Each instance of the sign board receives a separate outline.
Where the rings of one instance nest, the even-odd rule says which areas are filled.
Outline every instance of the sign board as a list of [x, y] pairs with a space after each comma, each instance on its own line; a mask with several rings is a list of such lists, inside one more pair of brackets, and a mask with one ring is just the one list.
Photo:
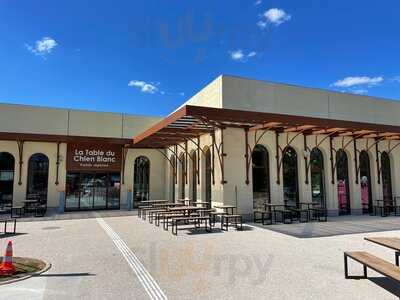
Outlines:
[[111, 144], [102, 144], [80, 143], [75, 144], [70, 142], [67, 147], [67, 171], [120, 171], [121, 167], [122, 154], [122, 150], [121, 145]]

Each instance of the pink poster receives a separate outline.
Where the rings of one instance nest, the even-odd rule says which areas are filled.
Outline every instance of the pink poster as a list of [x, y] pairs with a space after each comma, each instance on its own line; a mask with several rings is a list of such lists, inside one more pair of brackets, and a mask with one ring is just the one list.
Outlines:
[[338, 183], [337, 187], [338, 189], [338, 195], [339, 207], [342, 208], [342, 209], [347, 207], [347, 195], [345, 181], [343, 180], [339, 180]]

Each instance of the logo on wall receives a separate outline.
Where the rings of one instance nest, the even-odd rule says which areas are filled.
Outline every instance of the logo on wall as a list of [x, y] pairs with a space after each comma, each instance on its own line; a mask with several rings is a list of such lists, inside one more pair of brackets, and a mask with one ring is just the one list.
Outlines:
[[68, 144], [67, 153], [67, 170], [70, 171], [94, 170], [105, 171], [119, 171], [121, 167], [121, 152], [122, 150], [120, 145], [106, 144]]

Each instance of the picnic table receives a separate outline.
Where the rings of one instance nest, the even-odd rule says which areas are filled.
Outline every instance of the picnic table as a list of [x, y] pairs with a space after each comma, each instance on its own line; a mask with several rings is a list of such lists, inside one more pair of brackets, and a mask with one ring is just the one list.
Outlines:
[[301, 205], [307, 206], [307, 209], [310, 209], [316, 206], [320, 206], [322, 204], [319, 202], [299, 202], [300, 206]]
[[231, 210], [231, 211], [230, 215], [231, 213], [233, 216], [234, 212], [234, 209], [236, 209], [236, 206], [230, 205], [217, 205], [213, 207], [219, 209], [225, 210], [223, 211], [227, 214], [229, 214], [229, 210]]
[[21, 202], [24, 203], [24, 208], [26, 212], [33, 211], [34, 211], [36, 207], [39, 203], [39, 200], [35, 199], [27, 199]]
[[395, 260], [396, 266], [399, 266], [400, 248], [400, 238], [392, 237], [365, 237], [364, 239], [370, 242], [395, 250]]

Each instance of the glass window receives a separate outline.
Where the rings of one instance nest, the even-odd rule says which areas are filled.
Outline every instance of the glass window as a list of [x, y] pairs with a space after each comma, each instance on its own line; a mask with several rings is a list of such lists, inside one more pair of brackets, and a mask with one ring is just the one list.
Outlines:
[[46, 155], [38, 153], [31, 156], [28, 163], [28, 169], [27, 192], [27, 198], [39, 198], [41, 203], [43, 204], [47, 203], [48, 177], [49, 161]]
[[383, 152], [381, 155], [381, 168], [382, 180], [383, 196], [383, 200], [391, 202], [393, 199], [392, 188], [391, 169], [390, 158], [387, 152]]
[[298, 177], [298, 169], [297, 156], [296, 151], [290, 146], [285, 148], [283, 155], [282, 161], [283, 175], [283, 183], [284, 201], [286, 205], [291, 206], [299, 207], [299, 200]]
[[324, 177], [324, 165], [322, 152], [318, 148], [314, 148], [311, 152], [310, 157], [310, 164], [311, 182], [312, 202], [318, 202], [323, 207], [325, 207], [325, 200]]
[[180, 186], [179, 184], [180, 192], [180, 197], [181, 199], [185, 199], [185, 185], [186, 177], [185, 179], [186, 168], [186, 164], [185, 155], [182, 154], [180, 157]]
[[176, 174], [176, 158], [175, 156], [171, 156], [170, 159], [171, 163], [170, 168], [170, 188], [171, 198], [174, 203], [175, 201], [175, 192]]
[[67, 172], [66, 191], [66, 197], [65, 210], [82, 210], [105, 209], [118, 209], [120, 206], [120, 173], [73, 173]]
[[349, 176], [348, 171], [348, 160], [346, 152], [341, 149], [336, 152], [336, 161], [337, 183], [338, 201], [339, 211], [339, 215], [345, 215], [351, 213], [350, 200]]
[[253, 198], [253, 209], [263, 209], [266, 202], [270, 203], [270, 189], [269, 166], [269, 157], [267, 149], [261, 145], [256, 145], [252, 153], [252, 176]]
[[207, 202], [211, 203], [212, 199], [211, 200], [212, 190], [211, 186], [212, 184], [212, 169], [211, 156], [211, 152], [209, 148], [208, 148], [205, 153], [205, 190], [206, 202]]
[[149, 200], [149, 191], [150, 169], [150, 162], [148, 158], [144, 156], [140, 156], [135, 159], [134, 166], [134, 204], [135, 206], [141, 201]]
[[192, 195], [192, 199], [196, 201], [197, 197], [197, 159], [196, 152], [193, 151], [191, 155], [191, 164], [192, 168], [191, 172], [192, 174], [191, 181]]
[[13, 155], [9, 153], [5, 152], [1, 152], [0, 155], [0, 206], [7, 205], [12, 205], [13, 197], [14, 173], [15, 161]]

